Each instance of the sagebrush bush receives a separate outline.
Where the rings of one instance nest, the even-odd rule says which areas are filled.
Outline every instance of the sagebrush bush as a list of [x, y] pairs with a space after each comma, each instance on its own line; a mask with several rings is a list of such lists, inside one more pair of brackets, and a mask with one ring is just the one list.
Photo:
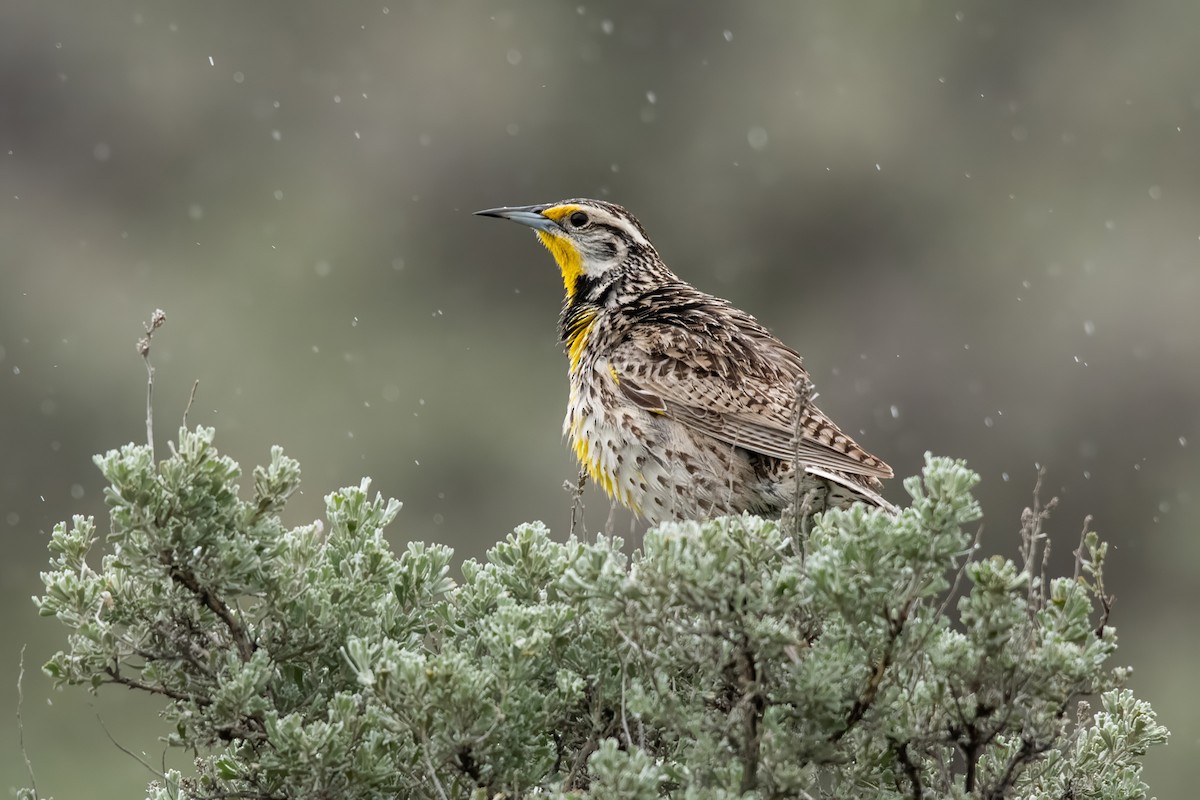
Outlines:
[[[456, 581], [448, 547], [413, 543], [395, 554], [382, 535], [400, 504], [369, 494], [367, 482], [328, 495], [326, 522], [288, 529], [277, 516], [299, 484], [299, 465], [274, 448], [269, 465], [254, 470], [252, 497], [239, 497], [239, 466], [213, 449], [213, 429], [182, 430], [169, 458], [156, 464], [149, 447], [130, 445], [96, 459], [108, 482], [109, 524], [96, 558], [87, 558], [99, 540], [94, 520], [79, 517], [54, 529], [40, 610], [69, 627], [68, 646], [45, 666], [58, 683], [126, 686], [163, 697], [168, 741], [201, 752], [194, 774], [169, 773], [149, 789], [150, 798], [765, 797], [975, 797], [1136, 798], [1145, 796], [1140, 758], [1168, 735], [1148, 706], [1120, 687], [1126, 672], [1107, 665], [1117, 646], [1102, 586], [1103, 545], [1090, 533], [1081, 547], [1076, 576], [1044, 580], [1036, 552], [1042, 516], [1028, 512], [1025, 565], [999, 558], [972, 560], [976, 476], [961, 462], [928, 457], [923, 476], [904, 481], [912, 502], [895, 517], [859, 506], [813, 518], [810, 530], [796, 531], [750, 516], [665, 525], [647, 533], [642, 549], [627, 555], [618, 538], [556, 541], [542, 524], [523, 525], [489, 551], [485, 562], [464, 561]], [[1083, 697], [1098, 694], [1102, 711], [1092, 712]]]

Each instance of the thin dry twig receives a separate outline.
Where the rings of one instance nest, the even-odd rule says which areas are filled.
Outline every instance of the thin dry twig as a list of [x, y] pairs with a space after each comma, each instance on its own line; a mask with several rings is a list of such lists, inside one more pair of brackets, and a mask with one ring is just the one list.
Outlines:
[[[1039, 466], [1034, 488], [1032, 505], [1024, 509], [1021, 516], [1020, 534], [1021, 540], [1020, 552], [1023, 560], [1023, 571], [1028, 577], [1027, 601], [1030, 615], [1034, 613], [1043, 606], [1046, 593], [1046, 562], [1049, 546], [1044, 526], [1058, 502], [1058, 497], [1053, 497], [1043, 505], [1041, 501], [1041, 491], [1046, 468]], [[1035, 576], [1035, 566], [1038, 562], [1038, 545], [1045, 541], [1038, 571]]]
[[1098, 598], [1101, 605], [1101, 615], [1094, 629], [1094, 634], [1098, 639], [1102, 639], [1104, 635], [1104, 631], [1111, 614], [1112, 606], [1115, 601], [1115, 595], [1108, 594], [1103, 588], [1102, 584], [1098, 584]]
[[147, 371], [146, 427], [147, 435], [147, 442], [153, 459], [154, 448], [153, 427], [153, 405], [152, 401], [154, 370], [150, 360], [151, 343], [154, 332], [166, 322], [166, 313], [160, 309], [156, 309], [144, 327], [145, 335], [137, 341], [137, 351], [144, 361]]
[[229, 632], [242, 662], [248, 662], [257, 648], [243, 624], [235, 615], [232, 609], [218, 596], [212, 593], [208, 587], [203, 585], [191, 571], [174, 563], [167, 562], [168, 573], [173, 581], [190, 591], [200, 603], [209, 609], [221, 619]]
[[945, 612], [949, 604], [956, 595], [967, 567], [972, 562], [974, 555], [980, 547], [983, 526], [981, 523], [976, 532], [972, 545], [963, 562], [957, 570], [951, 587], [945, 598], [939, 608], [936, 616], [941, 617]]
[[631, 751], [635, 746], [628, 723], [626, 701], [626, 685], [625, 664], [623, 659], [621, 671], [621, 687], [620, 716], [622, 728], [625, 735], [626, 745]]
[[36, 780], [32, 764], [25, 746], [23, 720], [22, 714], [23, 698], [24, 660], [27, 645], [23, 644], [20, 651], [19, 662], [19, 668], [17, 680], [17, 692], [18, 700], [16, 712], [19, 748], [29, 776], [30, 784], [34, 797], [38, 796]]
[[564, 481], [562, 488], [572, 496], [570, 531], [571, 536], [575, 534], [577, 525], [583, 525], [585, 509], [582, 499], [586, 485], [588, 475], [586, 467], [581, 466], [576, 483], [574, 485], [569, 481]]
[[1049, 746], [1036, 742], [1027, 736], [1022, 737], [1021, 746], [1010, 758], [1003, 773], [993, 786], [982, 792], [982, 797], [986, 800], [999, 800], [1011, 796], [1022, 767], [1031, 762], [1047, 750]]
[[158, 779], [165, 782], [169, 782], [164, 772], [160, 772], [138, 755], [121, 744], [112, 734], [105, 724], [101, 715], [97, 713], [96, 718], [105, 735], [113, 746], [143, 766], [147, 771]]
[[[935, 618], [942, 617], [957, 594], [966, 570], [979, 549], [983, 528], [981, 523], [977, 528], [972, 545], [965, 555], [963, 562], [957, 569], [951, 586], [936, 613]], [[935, 630], [935, 626], [929, 626], [914, 647], [914, 651], [919, 652], [924, 651], [925, 647]], [[923, 670], [914, 670], [910, 684], [910, 692], [914, 690], [917, 682], [923, 679]]]
[[842, 727], [827, 737], [829, 742], [837, 743], [857, 725], [871, 708], [886, 677], [896, 655], [897, 646], [917, 599], [916, 595], [908, 597], [894, 618], [889, 617], [889, 637], [880, 658], [875, 664], [865, 686], [853, 703]]
[[1093, 519], [1089, 514], [1084, 520], [1078, 547], [1074, 552], [1075, 559], [1074, 580], [1082, 580], [1085, 569], [1091, 575], [1092, 582], [1089, 588], [1102, 607], [1100, 617], [1094, 629], [1094, 633], [1097, 638], [1103, 638], [1104, 630], [1111, 615], [1112, 607], [1115, 601], [1115, 595], [1109, 594], [1104, 584], [1103, 569], [1104, 551], [1093, 552], [1094, 560], [1089, 560], [1087, 539]]
[[579, 750], [566, 777], [563, 782], [562, 787], [564, 792], [575, 788], [577, 776], [581, 774], [587, 762], [587, 760], [598, 747], [597, 737], [593, 734], [584, 744]]
[[651, 662], [655, 662], [660, 660], [658, 656], [652, 651], [645, 648], [639, 643], [634, 640], [627, 634], [623, 631], [619, 625], [615, 625], [614, 630], [629, 647], [643, 658]]
[[125, 686], [130, 689], [142, 691], [151, 694], [161, 695], [176, 701], [193, 702], [201, 706], [209, 705], [212, 700], [199, 696], [195, 696], [161, 685], [153, 685], [124, 676], [114, 668], [108, 666], [104, 671], [109, 678], [109, 682]]
[[739, 646], [737, 673], [739, 699], [736, 706], [741, 711], [742, 739], [740, 745], [743, 770], [740, 790], [743, 794], [756, 790], [759, 784], [759, 769], [763, 736], [760, 726], [767, 707], [767, 701], [761, 689], [762, 677], [759, 672], [756, 653], [751, 647], [748, 637], [743, 636]]
[[802, 563], [805, 559], [808, 528], [815, 500], [815, 489], [803, 490], [803, 480], [806, 473], [800, 459], [800, 448], [803, 435], [803, 422], [806, 410], [812, 402], [814, 386], [806, 373], [802, 373], [795, 386], [796, 398], [793, 437], [794, 437], [792, 466], [794, 482], [794, 491], [791, 506], [792, 518], [789, 522], [795, 538], [799, 557]]
[[199, 379], [196, 379], [193, 384], [186, 407], [183, 413], [182, 424], [183, 428], [187, 428], [188, 415], [193, 404], [197, 391], [199, 383]]
[[1052, 549], [1052, 541], [1048, 536], [1044, 541], [1043, 549], [1038, 578], [1038, 585], [1040, 589], [1043, 607], [1048, 593], [1049, 583], [1048, 573], [1049, 561]]
[[1077, 548], [1073, 553], [1075, 560], [1073, 578], [1076, 582], [1080, 579], [1084, 560], [1085, 542], [1088, 533], [1093, 519], [1092, 515], [1088, 514], [1084, 519]]
[[422, 757], [428, 772], [430, 778], [441, 800], [449, 800], [449, 797], [438, 776], [432, 760], [429, 755], [427, 746], [422, 746]]
[[798, 510], [802, 491], [802, 481], [804, 473], [800, 459], [800, 449], [803, 436], [803, 423], [805, 412], [811, 403], [813, 390], [813, 384], [806, 374], [802, 374], [795, 386], [796, 396], [793, 437], [793, 455], [794, 489], [793, 504]]

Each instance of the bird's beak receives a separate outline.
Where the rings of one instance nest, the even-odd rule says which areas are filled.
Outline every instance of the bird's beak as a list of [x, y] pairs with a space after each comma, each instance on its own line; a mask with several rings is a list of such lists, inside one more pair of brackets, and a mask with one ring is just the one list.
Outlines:
[[503, 207], [478, 211], [474, 215], [493, 217], [509, 220], [532, 228], [537, 231], [553, 234], [561, 234], [562, 230], [556, 221], [545, 216], [540, 212], [548, 206], [540, 205], [519, 207]]

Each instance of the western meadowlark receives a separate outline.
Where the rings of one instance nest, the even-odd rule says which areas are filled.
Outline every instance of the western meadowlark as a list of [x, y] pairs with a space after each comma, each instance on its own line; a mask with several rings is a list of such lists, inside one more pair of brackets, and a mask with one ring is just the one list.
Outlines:
[[583, 467], [608, 495], [652, 522], [746, 512], [777, 517], [790, 503], [813, 512], [857, 502], [892, 508], [879, 494], [880, 479], [892, 477], [891, 467], [859, 446], [811, 402], [811, 386], [801, 358], [750, 315], [678, 278], [664, 263], [636, 218], [619, 205], [588, 198], [548, 204], [490, 209], [476, 213], [529, 225], [553, 256], [561, 272], [566, 294], [559, 321], [559, 334], [569, 361], [569, 402], [563, 429]]

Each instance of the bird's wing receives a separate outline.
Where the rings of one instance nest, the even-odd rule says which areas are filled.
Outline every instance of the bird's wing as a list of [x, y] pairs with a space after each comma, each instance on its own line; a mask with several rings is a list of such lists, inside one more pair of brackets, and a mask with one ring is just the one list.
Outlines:
[[809, 380], [799, 357], [751, 318], [731, 323], [708, 316], [697, 325], [659, 324], [646, 320], [625, 334], [624, 341], [609, 354], [609, 365], [621, 391], [634, 403], [729, 444], [786, 461], [798, 460], [805, 465], [872, 478], [891, 478], [892, 468], [860, 447], [810, 402], [802, 410], [798, 426], [795, 416], [798, 390]]

